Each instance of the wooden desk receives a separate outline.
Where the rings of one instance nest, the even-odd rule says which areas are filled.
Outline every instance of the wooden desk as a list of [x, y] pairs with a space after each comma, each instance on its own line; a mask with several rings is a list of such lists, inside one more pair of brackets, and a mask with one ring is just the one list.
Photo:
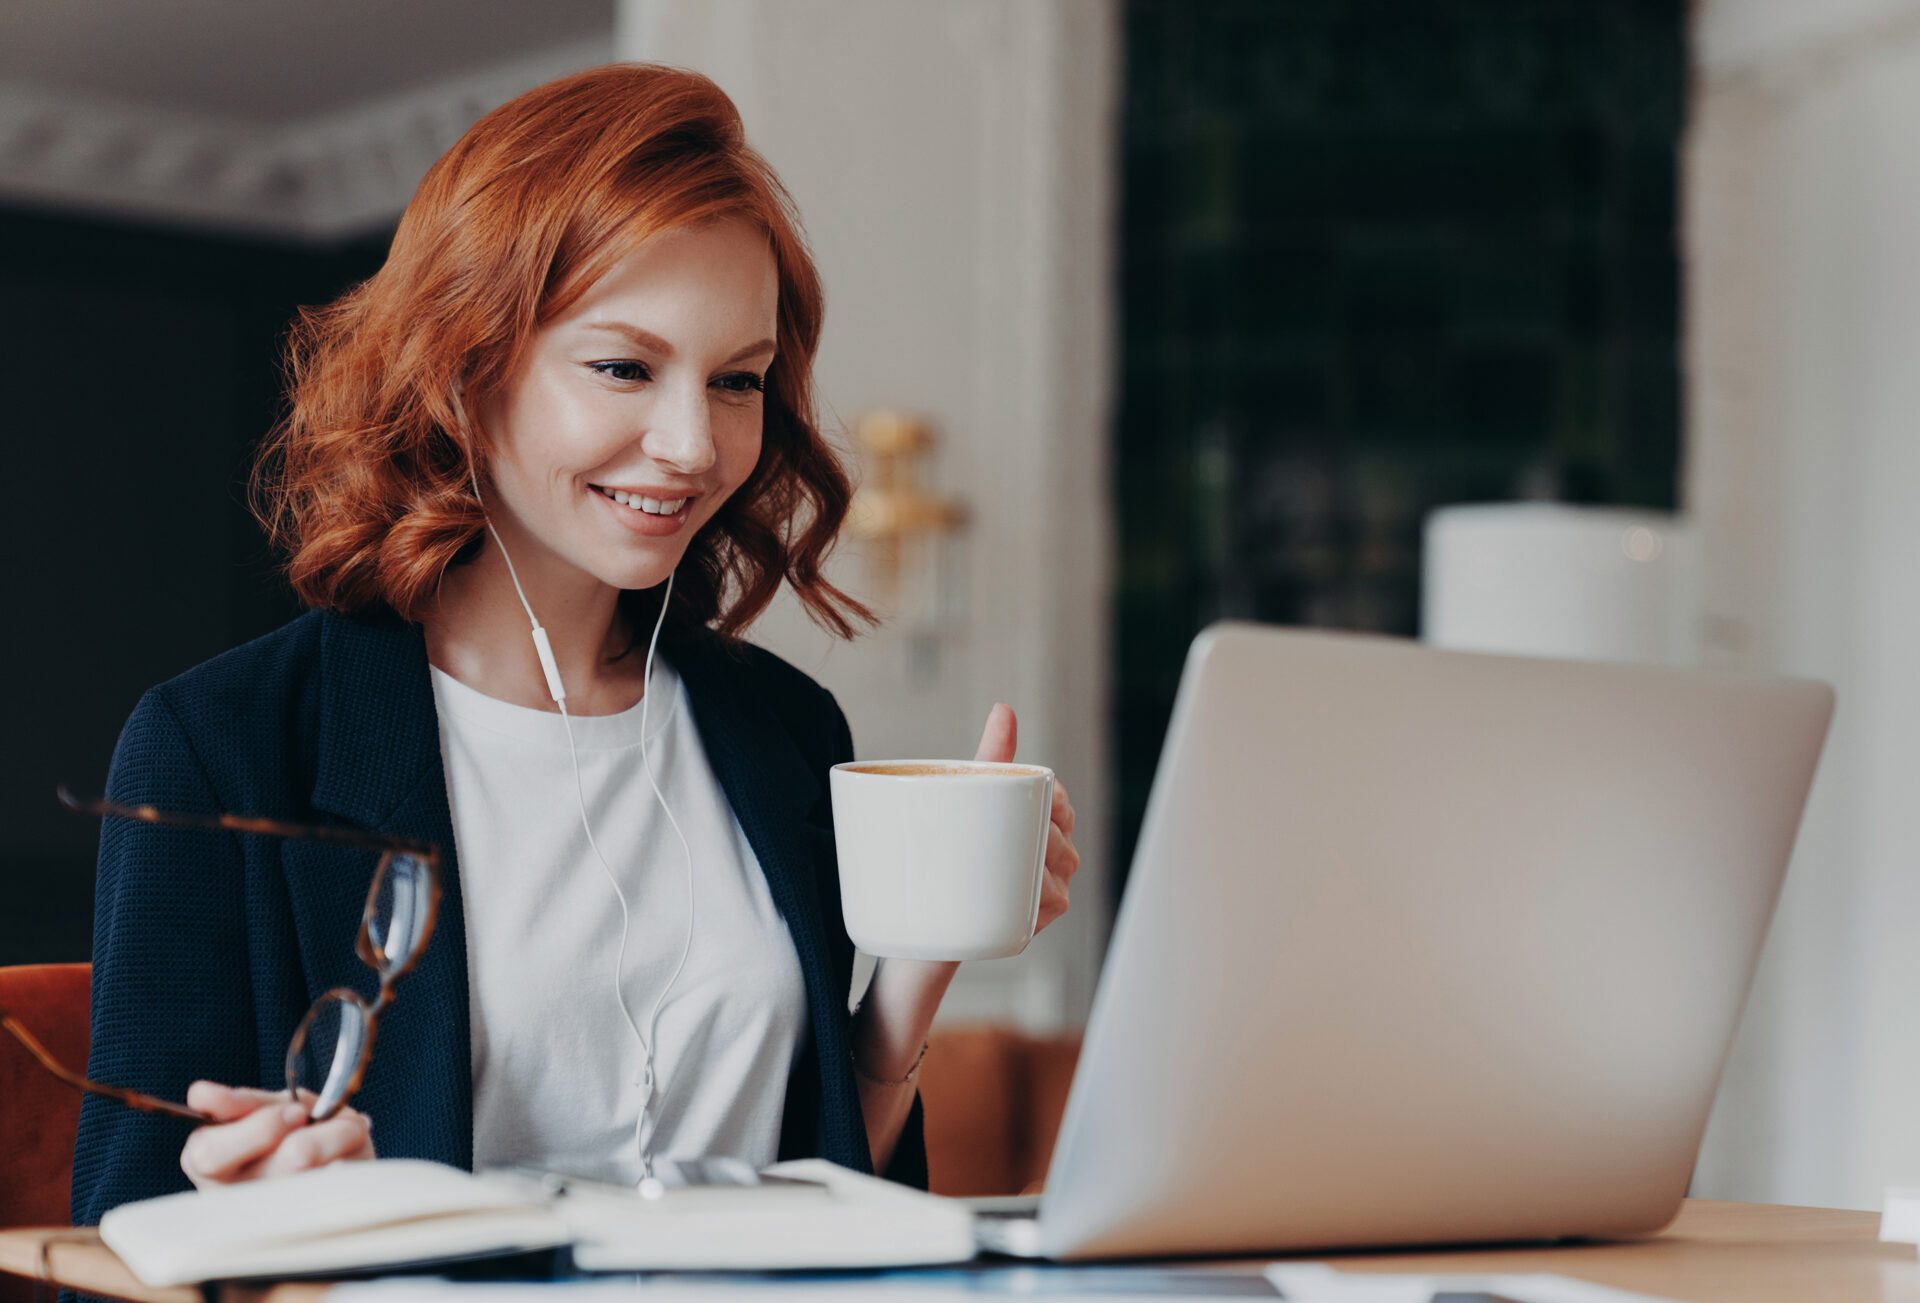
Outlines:
[[[1913, 1246], [1878, 1242], [1876, 1213], [1690, 1200], [1667, 1231], [1644, 1241], [1558, 1247], [1389, 1254], [1348, 1254], [1330, 1260], [1350, 1270], [1421, 1272], [1550, 1272], [1690, 1303], [1893, 1303], [1920, 1303], [1920, 1257]], [[138, 1284], [109, 1250], [96, 1243], [56, 1243], [50, 1252], [54, 1275], [60, 1284], [144, 1303], [199, 1303], [199, 1289], [153, 1290]], [[33, 1275], [42, 1239], [72, 1232], [23, 1229], [0, 1231], [0, 1272]], [[304, 1283], [260, 1288], [227, 1286], [218, 1291], [217, 1303], [317, 1303], [325, 1285]]]

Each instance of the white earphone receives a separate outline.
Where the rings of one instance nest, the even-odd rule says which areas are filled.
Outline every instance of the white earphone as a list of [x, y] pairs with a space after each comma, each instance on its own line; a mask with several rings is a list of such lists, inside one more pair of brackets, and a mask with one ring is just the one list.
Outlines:
[[[652, 696], [652, 672], [656, 648], [672, 592], [674, 573], [670, 572], [647, 651], [641, 708], [641, 750], [643, 767], [655, 797], [683, 847], [686, 869], [687, 928], [679, 959], [669, 979], [656, 998], [649, 1017], [648, 1031], [643, 1034], [628, 1004], [622, 980], [631, 916], [624, 892], [595, 841], [588, 816], [563, 684], [548, 636], [531, 607], [503, 541], [488, 516], [487, 527], [501, 551], [516, 592], [532, 626], [532, 638], [549, 691], [560, 712], [567, 733], [580, 814], [590, 847], [613, 889], [621, 910], [621, 937], [613, 976], [616, 999], [641, 1052], [642, 1070], [635, 1084], [640, 1096], [634, 1136], [644, 1184], [653, 1179], [653, 1158], [647, 1118], [656, 1100], [655, 1048], [661, 1008], [686, 964], [694, 934], [694, 867], [690, 844], [654, 777], [649, 754], [648, 712]], [[481, 501], [480, 488], [470, 445], [469, 468], [476, 500]]]

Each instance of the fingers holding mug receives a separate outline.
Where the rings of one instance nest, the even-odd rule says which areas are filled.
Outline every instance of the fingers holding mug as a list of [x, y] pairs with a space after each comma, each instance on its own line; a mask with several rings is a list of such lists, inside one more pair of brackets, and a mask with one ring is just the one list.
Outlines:
[[1040, 905], [1035, 929], [1037, 933], [1065, 914], [1069, 907], [1069, 888], [1067, 879], [1050, 869], [1046, 874], [1042, 886]]
[[1069, 905], [1069, 883], [1079, 867], [1080, 857], [1070, 838], [1056, 821], [1049, 825], [1044, 879], [1035, 931], [1040, 931], [1067, 912]]
[[1068, 835], [1062, 829], [1059, 823], [1055, 821], [1049, 828], [1046, 867], [1049, 874], [1058, 878], [1064, 887], [1078, 870], [1080, 863], [1079, 853]]

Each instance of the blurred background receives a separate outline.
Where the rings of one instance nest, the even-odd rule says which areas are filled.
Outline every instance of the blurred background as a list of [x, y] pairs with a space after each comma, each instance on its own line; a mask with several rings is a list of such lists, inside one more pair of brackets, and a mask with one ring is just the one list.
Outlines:
[[277, 0], [29, 0], [0, 14], [0, 382], [12, 465], [5, 522], [16, 583], [0, 861], [0, 964], [89, 957], [94, 827], [54, 805], [55, 782], [98, 790], [120, 727], [141, 691], [296, 614], [243, 503], [250, 452], [281, 410], [279, 344], [297, 304], [324, 302], [380, 266], [395, 219], [427, 166], [483, 111], [555, 75], [619, 58], [675, 62], [715, 76], [799, 201], [829, 289], [819, 391], [864, 495], [833, 573], [890, 616], [879, 634], [838, 647], [783, 604], [754, 633], [837, 692], [863, 755], [969, 754], [993, 700], [1019, 709], [1023, 756], [1054, 765], [1076, 794], [1086, 866], [1071, 915], [1018, 959], [968, 966], [942, 1017], [1069, 1030], [1084, 1020], [1189, 639], [1223, 616], [1423, 636], [1448, 644], [1809, 673], [1836, 683], [1842, 706], [1694, 1187], [1716, 1197], [1876, 1207], [1889, 1180], [1920, 1181], [1920, 829], [1911, 813], [1920, 772], [1920, 364], [1920, 0], [643, 0], [336, 0], [322, 7]]

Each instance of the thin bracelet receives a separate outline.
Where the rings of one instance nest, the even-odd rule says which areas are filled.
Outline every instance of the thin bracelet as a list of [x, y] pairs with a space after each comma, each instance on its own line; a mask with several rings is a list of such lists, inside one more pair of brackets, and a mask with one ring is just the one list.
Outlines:
[[887, 1080], [876, 1077], [864, 1070], [849, 1050], [849, 1059], [855, 1073], [859, 1078], [876, 1085], [896, 1088], [912, 1084], [927, 1053], [929, 1042], [924, 1041], [914, 1061], [902, 1078], [895, 1080]]

